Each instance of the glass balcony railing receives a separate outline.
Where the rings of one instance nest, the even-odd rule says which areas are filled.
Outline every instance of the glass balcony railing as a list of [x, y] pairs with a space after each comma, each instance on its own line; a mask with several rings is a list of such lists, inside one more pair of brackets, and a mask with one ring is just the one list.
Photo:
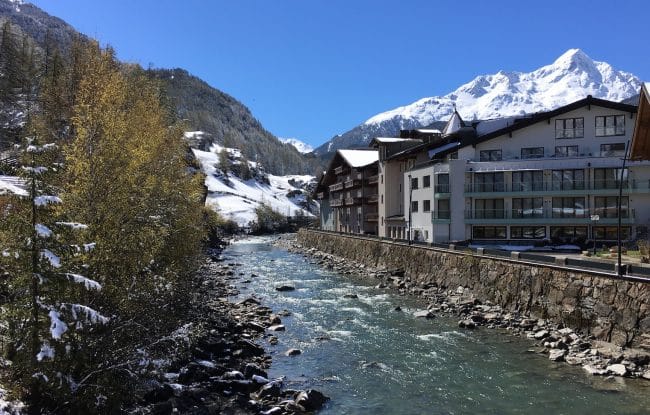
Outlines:
[[[571, 191], [614, 190], [619, 189], [621, 182], [618, 180], [595, 180], [591, 181], [577, 180], [565, 180], [561, 181], [518, 182], [512, 183], [470, 183], [465, 185], [465, 193], [494, 193], [517, 192], [560, 192]], [[650, 191], [650, 180], [623, 180], [623, 191]]]

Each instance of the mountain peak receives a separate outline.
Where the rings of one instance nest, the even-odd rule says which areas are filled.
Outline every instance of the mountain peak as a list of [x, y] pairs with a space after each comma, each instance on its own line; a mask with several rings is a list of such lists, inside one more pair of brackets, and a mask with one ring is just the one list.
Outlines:
[[557, 58], [553, 64], [555, 66], [565, 68], [571, 70], [578, 68], [590, 68], [594, 67], [595, 63], [587, 54], [580, 49], [574, 48], [576, 49], [570, 49]]

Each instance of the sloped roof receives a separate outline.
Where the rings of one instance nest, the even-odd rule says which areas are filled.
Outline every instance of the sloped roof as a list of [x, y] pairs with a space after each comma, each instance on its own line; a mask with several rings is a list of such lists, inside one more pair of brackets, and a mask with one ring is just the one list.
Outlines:
[[453, 134], [457, 132], [462, 128], [466, 126], [459, 113], [455, 110], [448, 121], [443, 130], [443, 135], [449, 135]]
[[419, 139], [406, 138], [390, 137], [376, 137], [371, 141], [370, 145], [377, 143], [387, 144], [390, 143], [420, 143], [423, 141]]
[[650, 160], [650, 83], [645, 82], [641, 89], [639, 103], [638, 114], [631, 143], [630, 159], [637, 160]]
[[379, 158], [377, 150], [337, 150], [337, 151], [345, 161], [349, 165], [355, 168], [364, 167], [377, 162]]

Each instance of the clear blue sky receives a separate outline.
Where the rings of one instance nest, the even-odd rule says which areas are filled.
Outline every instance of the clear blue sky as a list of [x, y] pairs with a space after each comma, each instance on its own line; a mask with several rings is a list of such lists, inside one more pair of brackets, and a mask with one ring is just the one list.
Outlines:
[[551, 63], [568, 48], [580, 48], [595, 60], [607, 61], [618, 69], [629, 71], [646, 81], [650, 79], [650, 0], [616, 1], [546, 1], [310, 0], [33, 0], [33, 4], [65, 20], [80, 31], [114, 47], [122, 60], [163, 68], [181, 67], [243, 102], [269, 131], [281, 137], [296, 137], [315, 146], [381, 112], [410, 103], [422, 97], [446, 94], [479, 75], [505, 70], [529, 71]]

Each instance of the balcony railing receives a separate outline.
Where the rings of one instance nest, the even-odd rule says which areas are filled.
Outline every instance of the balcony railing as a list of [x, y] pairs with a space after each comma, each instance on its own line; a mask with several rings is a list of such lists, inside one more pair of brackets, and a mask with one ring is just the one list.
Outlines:
[[339, 166], [334, 169], [334, 174], [339, 175], [343, 174], [347, 174], [350, 171], [348, 167], [346, 166]]
[[378, 203], [379, 199], [379, 195], [378, 194], [374, 194], [366, 197], [366, 203], [371, 204], [373, 204]]
[[435, 220], [443, 220], [450, 219], [450, 211], [448, 210], [437, 210], [432, 212], [432, 219]]
[[344, 184], [343, 182], [339, 182], [329, 186], [330, 193], [331, 192], [333, 192], [343, 190], [344, 186]]
[[368, 222], [374, 222], [378, 221], [378, 213], [367, 213], [365, 216], [365, 220]]
[[435, 193], [450, 193], [450, 185], [448, 184], [437, 184], [439, 185], [435, 185], [434, 190]]
[[333, 207], [340, 207], [344, 205], [344, 199], [340, 198], [333, 198], [335, 199], [330, 199], [330, 206]]
[[[553, 208], [549, 209], [539, 208], [532, 208], [530, 209], [514, 209], [510, 210], [502, 209], [477, 209], [465, 211], [465, 219], [494, 220], [506, 219], [514, 221], [528, 221], [540, 219], [571, 219], [591, 221], [591, 215], [598, 215], [600, 221], [608, 219], [617, 219], [617, 209], [613, 208], [595, 208], [591, 209], [581, 208]], [[624, 207], [621, 210], [621, 219], [635, 219], [635, 210]]]
[[325, 192], [319, 192], [317, 193], [316, 194], [316, 199], [321, 200], [323, 200], [325, 197]]
[[[465, 193], [496, 193], [519, 192], [554, 192], [615, 190], [619, 189], [620, 181], [616, 180], [596, 180], [592, 181], [576, 180], [565, 180], [561, 181], [546, 181], [503, 183], [470, 183], [465, 185]], [[650, 191], [650, 180], [623, 180], [623, 191]]]
[[374, 175], [367, 178], [367, 184], [371, 185], [373, 184], [377, 184], [379, 180], [379, 175]]
[[351, 180], [346, 180], [344, 183], [344, 185], [346, 189], [358, 187], [362, 184], [361, 180], [355, 179], [349, 179]]
[[345, 198], [345, 205], [348, 206], [362, 204], [363, 198], [359, 197], [347, 197], [349, 198]]

